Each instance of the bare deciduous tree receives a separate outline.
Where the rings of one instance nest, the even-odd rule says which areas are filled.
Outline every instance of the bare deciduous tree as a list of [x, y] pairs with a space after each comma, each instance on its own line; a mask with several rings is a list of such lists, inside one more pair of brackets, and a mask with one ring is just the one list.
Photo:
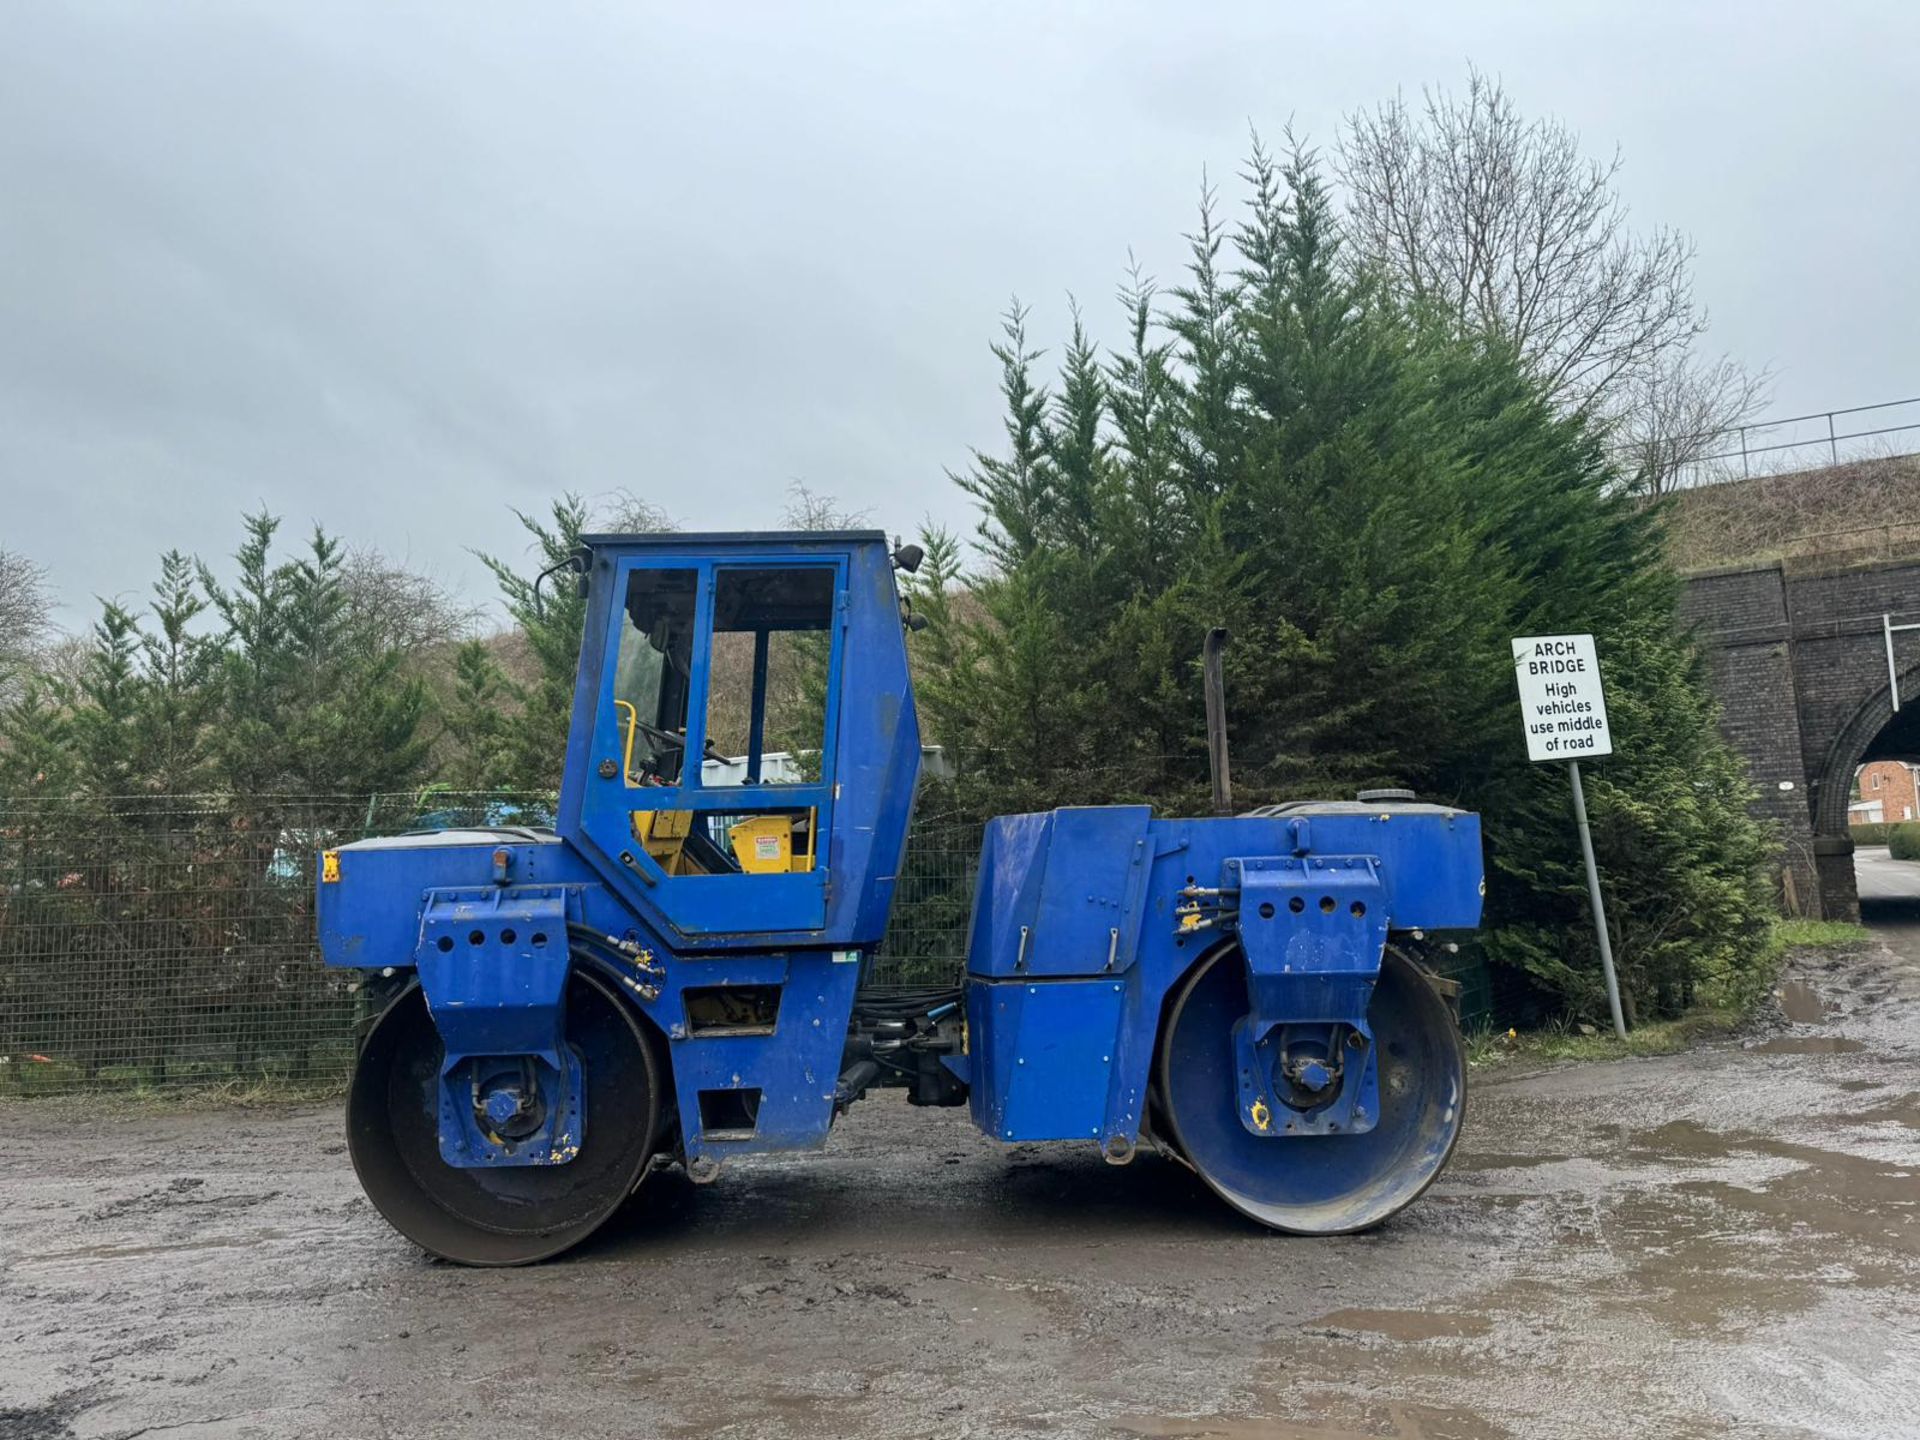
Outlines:
[[1683, 348], [1633, 376], [1622, 388], [1616, 403], [1615, 457], [1637, 491], [1656, 497], [1685, 486], [1716, 478], [1712, 458], [1726, 453], [1731, 443], [1729, 431], [1756, 418], [1766, 402], [1771, 377], [1766, 371], [1756, 375], [1725, 356], [1705, 363]]
[[796, 480], [789, 485], [787, 506], [782, 515], [782, 522], [787, 528], [798, 531], [837, 531], [867, 528], [871, 523], [868, 510], [843, 507], [835, 496], [814, 491], [802, 481]]
[[1417, 114], [1400, 98], [1349, 117], [1338, 151], [1337, 167], [1347, 189], [1352, 237], [1363, 256], [1411, 298], [1452, 313], [1460, 323], [1513, 344], [1557, 400], [1609, 412], [1614, 394], [1689, 344], [1705, 325], [1690, 296], [1691, 243], [1673, 230], [1634, 233], [1614, 185], [1621, 160], [1589, 160], [1572, 132], [1554, 119], [1524, 119], [1499, 83], [1475, 71], [1464, 94], [1429, 89]]
[[595, 522], [609, 533], [628, 534], [664, 534], [679, 530], [679, 524], [665, 509], [625, 488], [621, 488], [602, 497], [594, 513]]
[[363, 548], [350, 551], [341, 570], [348, 607], [382, 646], [412, 654], [453, 646], [472, 635], [480, 617], [480, 610], [434, 578], [408, 570], [375, 550]]
[[0, 549], [0, 684], [4, 684], [8, 675], [34, 655], [49, 636], [51, 603], [45, 588], [45, 572], [40, 566], [23, 556]]

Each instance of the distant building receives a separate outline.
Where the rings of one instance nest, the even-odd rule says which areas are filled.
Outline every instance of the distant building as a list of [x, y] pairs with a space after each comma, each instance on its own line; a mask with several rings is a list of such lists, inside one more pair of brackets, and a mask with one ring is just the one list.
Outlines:
[[[783, 751], [770, 751], [762, 755], [761, 784], [803, 784], [808, 777], [805, 762], [811, 758], [817, 770], [818, 751], [803, 751], [796, 755]], [[710, 755], [702, 764], [702, 785], [707, 786], [738, 786], [746, 783], [747, 757], [719, 757]], [[951, 780], [955, 771], [940, 745], [922, 745], [922, 779]]]
[[1856, 795], [1848, 808], [1849, 823], [1856, 825], [1900, 822], [1920, 818], [1920, 782], [1916, 778], [1920, 766], [1901, 761], [1875, 761], [1860, 767], [1856, 774]]
[[[784, 751], [772, 751], [762, 754], [760, 783], [773, 785], [804, 783], [807, 778], [801, 758]], [[746, 783], [748, 762], [746, 757], [721, 758], [710, 756], [703, 761], [701, 785], [713, 787], [740, 786]], [[818, 751], [804, 752], [808, 757], [817, 757]], [[819, 766], [815, 758], [815, 770]]]

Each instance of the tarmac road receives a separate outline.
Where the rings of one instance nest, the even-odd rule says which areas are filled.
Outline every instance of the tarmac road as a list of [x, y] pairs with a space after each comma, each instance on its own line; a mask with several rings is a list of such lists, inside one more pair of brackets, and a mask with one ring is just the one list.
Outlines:
[[1887, 846], [1859, 847], [1855, 853], [1856, 884], [1863, 907], [1863, 918], [1876, 927], [1911, 919], [1920, 920], [1920, 862], [1892, 860]]
[[951, 1111], [914, 1112], [891, 1093], [861, 1102], [822, 1155], [738, 1166], [705, 1190], [656, 1175], [629, 1216], [581, 1253], [536, 1269], [477, 1273], [430, 1262], [388, 1230], [358, 1194], [333, 1108], [185, 1112], [48, 1102], [0, 1104], [0, 1437], [725, 1436], [1220, 1437], [1224, 1440], [1468, 1440], [1472, 1437], [1920, 1436], [1920, 959], [1904, 948], [1797, 962], [1770, 1023], [1753, 1036], [1679, 1056], [1476, 1078], [1462, 1150], [1435, 1190], [1379, 1232], [1330, 1241], [1269, 1236], [1230, 1215], [1177, 1166], [1150, 1157], [1113, 1169], [1086, 1150], [996, 1145]]

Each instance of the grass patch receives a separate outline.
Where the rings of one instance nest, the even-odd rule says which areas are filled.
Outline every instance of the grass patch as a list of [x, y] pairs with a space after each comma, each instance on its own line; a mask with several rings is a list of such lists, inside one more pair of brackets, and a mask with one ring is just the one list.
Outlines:
[[1865, 926], [1853, 923], [1795, 918], [1776, 921], [1768, 941], [1768, 951], [1772, 954], [1783, 954], [1787, 949], [1831, 947], [1866, 942], [1872, 934]]
[[59, 1060], [40, 1061], [29, 1057], [0, 1057], [0, 1100], [56, 1101], [63, 1099], [83, 1099], [89, 1103], [181, 1109], [271, 1107], [304, 1104], [334, 1098], [344, 1093], [349, 1067], [345, 1060], [337, 1067], [310, 1067], [302, 1078], [263, 1072], [234, 1073], [184, 1068], [162, 1079], [134, 1068], [103, 1068], [89, 1077], [82, 1068]]
[[1749, 1012], [1733, 1009], [1699, 1008], [1675, 1019], [1650, 1022], [1630, 1030], [1624, 1043], [1608, 1027], [1587, 1025], [1594, 1033], [1585, 1033], [1576, 1020], [1558, 1019], [1541, 1028], [1525, 1032], [1481, 1030], [1466, 1036], [1469, 1066], [1488, 1069], [1523, 1059], [1543, 1063], [1583, 1062], [1672, 1054], [1733, 1031], [1746, 1019]]
[[105, 1097], [121, 1100], [129, 1105], [173, 1109], [269, 1109], [333, 1101], [345, 1093], [346, 1077], [332, 1080], [313, 1079], [298, 1081], [259, 1077], [231, 1079], [217, 1083], [141, 1087]]
[[1766, 983], [1748, 1005], [1702, 1006], [1674, 1019], [1648, 1022], [1631, 1029], [1624, 1043], [1613, 1034], [1610, 1026], [1562, 1016], [1537, 1029], [1521, 1032], [1482, 1028], [1466, 1034], [1468, 1064], [1475, 1068], [1493, 1068], [1519, 1060], [1547, 1063], [1585, 1062], [1677, 1053], [1699, 1043], [1732, 1033], [1748, 1020], [1762, 997], [1772, 990], [1774, 978], [1791, 951], [1851, 946], [1869, 941], [1871, 932], [1859, 924], [1803, 919], [1781, 919], [1774, 923], [1764, 944]]
[[[102, 1090], [71, 1089], [54, 1091], [0, 1093], [0, 1106], [29, 1105], [53, 1118], [67, 1113], [92, 1118], [121, 1114], [257, 1111], [270, 1112], [338, 1102], [345, 1090], [345, 1082], [305, 1083], [238, 1080], [223, 1084], [118, 1087]], [[56, 1127], [63, 1121], [50, 1119]]]

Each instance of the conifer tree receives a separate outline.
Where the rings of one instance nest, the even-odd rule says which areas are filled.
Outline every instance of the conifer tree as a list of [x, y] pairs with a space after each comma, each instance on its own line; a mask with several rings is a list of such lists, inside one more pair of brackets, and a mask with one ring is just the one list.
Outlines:
[[1525, 977], [1541, 1004], [1593, 1015], [1602, 1003], [1562, 778], [1526, 763], [1507, 642], [1515, 635], [1592, 629], [1599, 638], [1621, 755], [1590, 770], [1588, 787], [1624, 980], [1642, 1014], [1673, 1013], [1703, 989], [1725, 997], [1755, 983], [1769, 840], [1744, 810], [1749, 793], [1674, 614], [1678, 585], [1662, 561], [1657, 516], [1630, 500], [1584, 416], [1563, 414], [1512, 350], [1396, 298], [1346, 251], [1340, 215], [1313, 153], [1290, 139], [1280, 155], [1253, 142], [1241, 220], [1230, 227], [1206, 187], [1184, 277], [1158, 314], [1152, 284], [1133, 271], [1120, 288], [1125, 341], [1102, 359], [1076, 311], [1055, 383], [1040, 377], [1022, 308], [1008, 311], [994, 349], [1005, 410], [1003, 445], [954, 478], [979, 504], [981, 573], [965, 578], [952, 538], [932, 533], [914, 604], [936, 622], [914, 640], [923, 711], [962, 765], [956, 803], [975, 813], [1143, 798], [1172, 813], [1200, 811], [1207, 793], [1198, 649], [1209, 626], [1228, 626], [1227, 676], [1237, 798], [1246, 805], [1389, 783], [1483, 813], [1490, 880], [1482, 952]]
[[219, 640], [194, 628], [209, 602], [197, 591], [193, 564], [185, 554], [173, 549], [162, 556], [160, 579], [154, 585], [150, 607], [151, 625], [141, 637], [142, 663], [146, 684], [140, 725], [140, 766], [148, 791], [166, 796], [196, 793], [207, 784], [208, 722], [214, 698], [210, 683], [219, 662]]
[[443, 767], [442, 778], [459, 791], [476, 792], [514, 786], [521, 778], [514, 773], [510, 733], [512, 723], [503, 708], [512, 695], [506, 676], [482, 640], [472, 639], [462, 644], [455, 654], [452, 698], [443, 721], [451, 745], [449, 758]]
[[103, 602], [101, 618], [96, 622], [78, 686], [75, 735], [87, 788], [95, 794], [116, 797], [132, 796], [139, 788], [136, 765], [143, 686], [138, 672], [140, 637], [134, 616], [115, 602]]
[[557, 788], [564, 763], [576, 673], [585, 620], [585, 602], [566, 575], [539, 580], [539, 574], [563, 563], [573, 553], [588, 525], [589, 510], [581, 497], [569, 492], [552, 503], [547, 522], [523, 512], [514, 512], [521, 525], [534, 540], [530, 570], [495, 556], [479, 556], [494, 576], [510, 618], [524, 636], [533, 661], [534, 677], [515, 691], [520, 711], [508, 727], [502, 753], [505, 772], [527, 787]]
[[238, 794], [362, 795], [405, 788], [421, 777], [429, 745], [423, 729], [427, 692], [418, 678], [404, 673], [404, 653], [371, 626], [359, 624], [347, 601], [341, 546], [317, 528], [302, 556], [276, 565], [272, 552], [279, 520], [263, 512], [246, 517], [246, 538], [236, 556], [238, 578], [231, 587], [222, 585], [203, 561], [196, 566], [210, 608], [222, 623], [215, 687], [217, 714], [209, 749], [222, 786]]

